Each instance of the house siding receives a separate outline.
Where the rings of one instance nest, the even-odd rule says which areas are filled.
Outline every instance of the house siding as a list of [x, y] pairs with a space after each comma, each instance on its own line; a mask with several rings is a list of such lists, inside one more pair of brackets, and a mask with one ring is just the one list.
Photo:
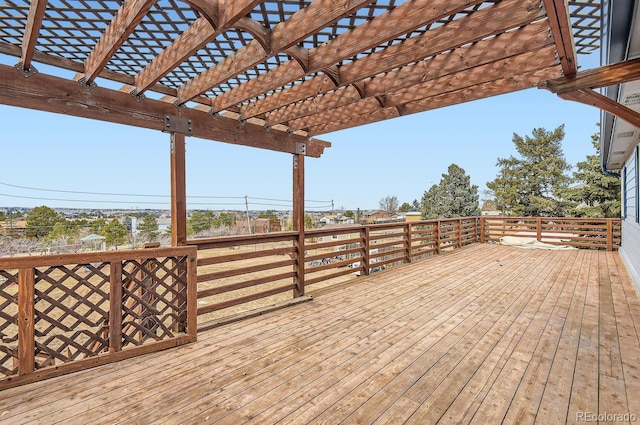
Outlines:
[[639, 149], [637, 146], [632, 156], [627, 160], [622, 177], [622, 203], [623, 207], [622, 216], [622, 241], [620, 251], [622, 257], [632, 278], [637, 291], [640, 295], [640, 205], [639, 200], [640, 196], [639, 173]]

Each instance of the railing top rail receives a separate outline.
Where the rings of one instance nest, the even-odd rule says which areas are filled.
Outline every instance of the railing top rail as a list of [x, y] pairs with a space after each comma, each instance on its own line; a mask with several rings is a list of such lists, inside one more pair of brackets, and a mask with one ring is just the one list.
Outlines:
[[71, 264], [82, 264], [100, 262], [120, 261], [130, 259], [143, 259], [174, 256], [189, 255], [196, 255], [196, 247], [167, 247], [169, 248], [136, 249], [67, 254], [34, 256], [4, 257], [0, 258], [0, 269], [15, 269], [35, 267], [55, 266]]
[[505, 220], [510, 221], [518, 220], [521, 221], [537, 221], [539, 218], [543, 221], [553, 221], [578, 222], [587, 222], [606, 223], [607, 221], [618, 222], [622, 219], [618, 218], [599, 218], [577, 217], [532, 217], [510, 216], [482, 216], [482, 218], [486, 220], [505, 221]]

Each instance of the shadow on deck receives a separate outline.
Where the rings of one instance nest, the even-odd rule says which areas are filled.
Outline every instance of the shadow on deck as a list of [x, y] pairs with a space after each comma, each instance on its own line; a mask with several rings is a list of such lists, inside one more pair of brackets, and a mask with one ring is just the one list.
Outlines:
[[196, 343], [0, 392], [0, 423], [229, 423], [444, 423], [570, 423], [595, 420], [626, 422], [640, 416], [640, 345], [636, 322], [640, 320], [640, 301], [617, 252], [584, 250], [538, 251], [492, 245], [476, 244], [460, 250], [372, 275], [316, 295], [312, 301], [200, 333]]

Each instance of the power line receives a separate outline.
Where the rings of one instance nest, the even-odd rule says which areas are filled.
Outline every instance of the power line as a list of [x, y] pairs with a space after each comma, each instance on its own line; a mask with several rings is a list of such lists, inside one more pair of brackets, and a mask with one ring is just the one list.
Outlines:
[[[245, 202], [189, 202], [190, 205], [245, 205], [246, 201], [257, 200], [261, 200], [273, 202], [283, 202], [288, 205], [272, 204], [264, 204], [253, 202], [250, 203], [257, 205], [276, 206], [291, 206], [293, 201], [286, 199], [282, 199], [242, 196], [220, 196], [198, 195], [187, 195], [186, 199], [223, 199], [244, 200]], [[139, 194], [123, 193], [77, 191], [58, 189], [51, 189], [17, 185], [0, 181], [0, 185], [15, 188], [38, 191], [60, 193], [106, 196], [133, 197], [158, 198], [171, 199], [170, 195]], [[29, 199], [49, 201], [76, 202], [110, 203], [125, 204], [164, 205], [168, 202], [154, 201], [141, 201], [129, 200], [125, 201], [113, 200], [106, 200], [102, 199], [98, 200], [53, 198], [47, 197], [39, 197], [20, 195], [13, 195], [0, 193], [1, 196], [25, 199]], [[332, 201], [312, 200], [305, 199], [305, 203], [328, 203]]]
[[[51, 198], [47, 197], [38, 197], [15, 195], [0, 193], [0, 196], [14, 198], [47, 201], [76, 202], [101, 203], [120, 204], [130, 205], [133, 203], [137, 205], [161, 205], [168, 206], [167, 202], [137, 201], [100, 200], [78, 199]], [[189, 202], [188, 204], [192, 206], [199, 205], [239, 206], [243, 206], [246, 204], [242, 202]], [[291, 207], [293, 203], [285, 204], [264, 203], [250, 202], [248, 203], [252, 205], [271, 206]], [[328, 208], [325, 204], [324, 206], [306, 206], [305, 208], [313, 209]], [[258, 198], [248, 198], [249, 200]]]
[[158, 202], [142, 201], [138, 202], [128, 201], [106, 200], [92, 200], [70, 199], [55, 198], [37, 197], [14, 195], [0, 193], [0, 196], [25, 199], [42, 200], [52, 201], [75, 202], [83, 202], [106, 203], [131, 204], [132, 202], [138, 204], [166, 205], [167, 205], [167, 202]]
[[[282, 202], [286, 202], [291, 203], [292, 201], [288, 199], [277, 199], [269, 198], [253, 197], [249, 197], [250, 199], [261, 200], [269, 201]], [[305, 202], [314, 203], [327, 203], [331, 201], [327, 200], [311, 200], [305, 199]]]
[[[148, 197], [165, 198], [170, 198], [170, 195], [164, 195], [142, 194], [99, 192], [77, 191], [54, 189], [49, 189], [15, 185], [4, 182], [0, 182], [0, 185], [16, 188], [31, 190], [60, 193], [81, 194], [91, 195], [112, 196]], [[195, 195], [186, 197], [190, 198], [219, 199], [242, 199], [245, 197], [239, 196], [212, 196]]]

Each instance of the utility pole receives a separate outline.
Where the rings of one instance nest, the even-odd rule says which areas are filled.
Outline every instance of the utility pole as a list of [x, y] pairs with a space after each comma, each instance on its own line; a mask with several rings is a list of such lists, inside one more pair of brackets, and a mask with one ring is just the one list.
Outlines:
[[246, 213], [248, 229], [248, 233], [250, 234], [252, 233], [251, 229], [249, 211], [248, 201], [248, 197], [249, 196], [245, 195], [245, 201]]

